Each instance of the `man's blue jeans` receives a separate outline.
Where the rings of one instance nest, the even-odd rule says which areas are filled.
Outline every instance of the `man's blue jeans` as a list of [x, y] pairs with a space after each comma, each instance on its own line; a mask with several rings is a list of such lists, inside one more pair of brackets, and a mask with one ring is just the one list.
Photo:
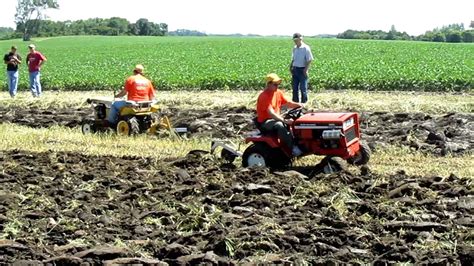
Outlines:
[[283, 122], [274, 120], [275, 119], [268, 119], [262, 123], [260, 127], [262, 129], [268, 132], [276, 132], [281, 142], [290, 150], [293, 148], [293, 137], [292, 133], [291, 133]]
[[39, 71], [29, 72], [30, 85], [30, 89], [34, 97], [38, 97], [41, 96], [42, 91], [40, 81], [40, 73]]
[[115, 101], [111, 106], [108, 118], [108, 122], [111, 124], [116, 124], [118, 121], [119, 113], [122, 108], [126, 106], [134, 104], [132, 102], [121, 100], [123, 101]]
[[295, 102], [300, 102], [299, 97], [299, 91], [301, 91], [301, 103], [306, 103], [308, 99], [307, 95], [308, 83], [308, 77], [306, 77], [304, 71], [304, 67], [301, 68], [293, 67], [292, 74], [292, 81], [293, 95], [292, 100]]
[[19, 78], [19, 72], [18, 70], [16, 71], [7, 71], [7, 79], [9, 92], [11, 97], [15, 97], [16, 96]]

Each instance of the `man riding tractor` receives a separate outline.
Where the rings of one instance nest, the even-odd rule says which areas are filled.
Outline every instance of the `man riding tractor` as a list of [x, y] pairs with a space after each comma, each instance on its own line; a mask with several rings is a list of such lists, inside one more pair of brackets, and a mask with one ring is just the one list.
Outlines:
[[133, 71], [133, 76], [128, 77], [125, 83], [124, 89], [119, 92], [114, 98], [120, 98], [127, 95], [127, 101], [122, 100], [120, 101], [116, 101], [112, 104], [108, 118], [108, 121], [111, 127], [117, 124], [121, 108], [128, 106], [131, 106], [139, 102], [155, 101], [155, 94], [153, 86], [150, 80], [149, 80], [143, 76], [144, 68], [142, 65], [136, 65]]
[[[255, 123], [259, 130], [246, 135], [244, 143], [251, 143], [243, 153], [234, 147], [233, 143], [225, 140], [212, 140], [211, 145], [211, 153], [221, 146], [221, 157], [227, 162], [233, 163], [234, 159], [241, 156], [243, 167], [263, 166], [275, 169], [288, 167], [295, 158], [311, 155], [325, 156], [315, 169], [321, 170], [325, 173], [332, 173], [345, 169], [345, 162], [355, 165], [366, 165], [370, 158], [370, 149], [368, 145], [362, 142], [359, 121], [359, 114], [354, 112], [315, 112], [303, 113], [302, 104], [297, 103], [287, 100], [278, 88], [281, 80], [276, 74], [268, 74], [266, 78], [267, 83], [264, 91], [259, 95], [257, 105], [257, 117]], [[294, 109], [291, 109], [280, 115], [280, 106], [287, 106]]]
[[110, 129], [115, 130], [117, 134], [122, 136], [135, 135], [146, 132], [153, 135], [159, 133], [163, 130], [179, 134], [187, 132], [187, 129], [182, 127], [173, 129], [167, 116], [158, 114], [158, 106], [154, 100], [155, 96], [154, 89], [151, 82], [143, 76], [143, 65], [138, 65], [134, 68], [133, 75], [128, 78], [125, 83], [124, 89], [114, 96], [114, 98], [121, 97], [127, 95], [127, 100], [119, 100], [117, 101], [111, 100], [107, 97], [96, 97], [87, 99], [87, 103], [91, 104], [94, 111], [93, 113], [94, 117], [84, 119], [82, 123], [82, 132], [85, 134], [108, 131]]
[[257, 102], [257, 112], [256, 125], [259, 130], [266, 133], [270, 133], [275, 132], [278, 136], [284, 146], [296, 157], [302, 154], [302, 151], [294, 144], [293, 135], [287, 126], [293, 123], [293, 119], [286, 119], [280, 115], [281, 106], [292, 108], [300, 108], [304, 107], [301, 103], [297, 103], [287, 99], [284, 94], [278, 87], [282, 80], [277, 74], [271, 73], [266, 76], [266, 87], [259, 96]]

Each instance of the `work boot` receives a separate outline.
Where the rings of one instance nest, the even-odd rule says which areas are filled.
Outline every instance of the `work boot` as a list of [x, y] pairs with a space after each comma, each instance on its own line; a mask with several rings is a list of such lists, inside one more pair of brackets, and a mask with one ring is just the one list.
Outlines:
[[294, 157], [298, 157], [299, 156], [303, 153], [299, 147], [295, 145], [296, 146], [293, 146], [292, 150], [292, 154]]

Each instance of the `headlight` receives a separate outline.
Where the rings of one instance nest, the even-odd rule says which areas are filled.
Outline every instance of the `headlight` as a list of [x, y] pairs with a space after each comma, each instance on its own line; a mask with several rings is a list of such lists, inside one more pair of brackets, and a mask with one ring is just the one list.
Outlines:
[[343, 122], [343, 128], [344, 130], [354, 125], [354, 119], [353, 117], [351, 118], [350, 119]]
[[322, 133], [322, 138], [326, 140], [336, 140], [341, 138], [342, 132], [339, 130], [324, 130]]

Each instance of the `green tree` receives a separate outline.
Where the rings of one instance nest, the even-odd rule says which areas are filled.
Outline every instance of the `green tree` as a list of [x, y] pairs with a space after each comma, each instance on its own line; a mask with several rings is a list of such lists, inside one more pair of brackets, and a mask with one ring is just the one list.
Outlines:
[[[27, 41], [30, 40], [30, 32], [38, 26], [38, 21], [44, 18], [44, 11], [51, 8], [58, 9], [59, 7], [57, 0], [18, 0], [15, 17], [15, 22], [17, 25], [17, 29], [22, 27], [23, 33], [23, 40]], [[29, 23], [30, 21], [34, 21], [34, 23]]]
[[349, 30], [344, 31], [344, 32], [337, 35], [337, 38], [344, 39], [354, 39], [355, 37], [356, 31], [352, 30], [349, 29]]
[[442, 32], [446, 35], [450, 33], [451, 32], [460, 32], [464, 31], [464, 24], [462, 23], [458, 24], [449, 24], [448, 26], [444, 26], [439, 30]]
[[462, 38], [463, 42], [467, 43], [471, 43], [474, 42], [474, 30], [467, 30], [462, 33]]
[[396, 31], [398, 30], [396, 30], [394, 25], [392, 25], [390, 30], [386, 36], [385, 39], [388, 40], [395, 40], [398, 32]]
[[445, 35], [443, 33], [439, 32], [435, 33], [432, 37], [432, 41], [435, 42], [445, 42]]
[[149, 19], [141, 18], [135, 23], [135, 35], [143, 36], [147, 36], [151, 35], [152, 31], [153, 31], [151, 23], [147, 20]]
[[454, 43], [458, 43], [461, 42], [462, 38], [461, 36], [461, 32], [457, 31], [452, 31], [447, 34], [446, 35], [446, 42]]
[[108, 20], [107, 27], [108, 27], [112, 29], [113, 35], [122, 35], [128, 32], [128, 25], [130, 24], [128, 20], [123, 18], [115, 17], [113, 17]]
[[0, 40], [3, 39], [7, 39], [12, 38], [13, 34], [14, 34], [14, 30], [12, 28], [6, 27], [0, 27]]

